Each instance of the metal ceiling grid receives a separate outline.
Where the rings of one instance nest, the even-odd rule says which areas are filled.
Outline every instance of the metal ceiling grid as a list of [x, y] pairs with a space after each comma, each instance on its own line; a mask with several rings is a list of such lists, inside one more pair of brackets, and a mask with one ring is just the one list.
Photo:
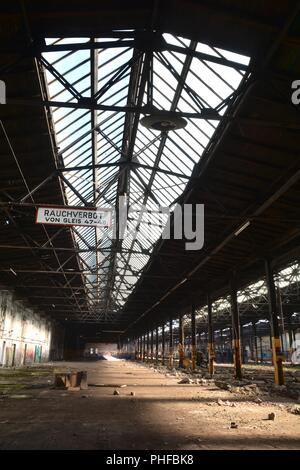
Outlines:
[[[126, 194], [130, 211], [128, 219], [129, 232], [123, 240], [113, 240], [112, 230], [78, 227], [73, 229], [79, 250], [91, 249], [78, 255], [84, 274], [89, 310], [84, 316], [84, 320], [115, 320], [135, 286], [167, 221], [167, 216], [158, 213], [159, 206], [173, 207], [185, 188], [195, 166], [213, 136], [219, 120], [199, 119], [205, 109], [215, 109], [221, 118], [245, 74], [249, 58], [168, 34], [159, 36], [153, 32], [153, 41], [161, 41], [163, 47], [154, 46], [150, 51], [141, 38], [140, 50], [132, 39], [134, 31], [115, 31], [112, 38], [65, 38], [47, 39], [40, 60], [47, 79], [48, 106], [50, 107], [56, 138], [58, 156], [62, 159], [61, 175], [69, 206], [118, 207], [118, 196]], [[187, 118], [187, 128], [170, 133], [164, 132], [160, 134], [139, 124], [140, 113], [150, 104], [158, 110], [179, 112]], [[146, 212], [141, 212], [140, 203], [145, 206]], [[135, 110], [135, 114], [127, 110], [131, 106]]]

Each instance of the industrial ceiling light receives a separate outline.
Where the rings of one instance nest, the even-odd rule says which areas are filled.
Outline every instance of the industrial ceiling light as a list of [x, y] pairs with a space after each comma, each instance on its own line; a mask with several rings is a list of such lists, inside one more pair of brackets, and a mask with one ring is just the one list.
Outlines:
[[143, 117], [140, 121], [143, 126], [149, 129], [156, 130], [163, 132], [183, 128], [187, 125], [187, 121], [183, 118], [179, 116], [170, 115], [169, 113], [160, 113], [156, 114], [154, 113]]
[[250, 225], [250, 221], [248, 221], [240, 227], [238, 229], [234, 234], [236, 236], [237, 236], [243, 231]]

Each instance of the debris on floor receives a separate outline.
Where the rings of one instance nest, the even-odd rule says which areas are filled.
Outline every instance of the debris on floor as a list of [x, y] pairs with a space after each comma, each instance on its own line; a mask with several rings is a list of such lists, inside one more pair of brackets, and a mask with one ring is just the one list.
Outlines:
[[[39, 430], [35, 435], [35, 445], [56, 447], [106, 449], [109, 445], [116, 449], [126, 445], [131, 448], [134, 438], [135, 448], [166, 448], [163, 442], [168, 442], [171, 449], [187, 449], [193, 445], [204, 449], [224, 447], [229, 448], [268, 448], [275, 443], [277, 448], [299, 448], [300, 436], [300, 403], [289, 397], [287, 393], [290, 383], [297, 384], [298, 370], [287, 370], [286, 388], [273, 386], [274, 378], [272, 366], [243, 366], [243, 380], [235, 380], [232, 365], [216, 365], [213, 378], [205, 378], [206, 370], [198, 367], [195, 371], [177, 369], [177, 376], [167, 367], [127, 361], [118, 361], [111, 363], [102, 361], [101, 363], [60, 363], [48, 369], [46, 373], [38, 374], [38, 365], [34, 376], [31, 370], [11, 371], [15, 376], [10, 378], [0, 375], [4, 387], [11, 387], [1, 389], [1, 421], [9, 421], [9, 426], [0, 426], [0, 446], [20, 448], [32, 445], [32, 440], [24, 436], [16, 441], [13, 436], [20, 429], [15, 415], [21, 416], [29, 430]], [[69, 373], [82, 367], [86, 368], [91, 382], [95, 387], [90, 387], [88, 394], [72, 393], [68, 390], [56, 389], [52, 387], [54, 373]], [[53, 421], [53, 433], [51, 444], [46, 439], [44, 430], [49, 428], [49, 412]], [[8, 399], [12, 395], [25, 396], [24, 387], [30, 389], [30, 399]], [[227, 433], [238, 436], [238, 440], [230, 440]], [[93, 440], [95, 435], [99, 436], [97, 429], [101, 430], [101, 439]], [[275, 420], [267, 420], [270, 413], [276, 415]], [[122, 393], [123, 384], [130, 388], [126, 393]], [[79, 438], [71, 436], [75, 428]], [[85, 397], [84, 403], [77, 401]], [[199, 437], [201, 444], [195, 444]], [[221, 387], [217, 386], [216, 382], [221, 382]], [[182, 379], [185, 384], [178, 384]], [[168, 370], [170, 375], [164, 376]], [[103, 435], [103, 427], [107, 429]], [[119, 396], [118, 401], [113, 395]]]
[[187, 377], [185, 377], [181, 379], [178, 383], [179, 384], [194, 384], [194, 381], [191, 379]]
[[290, 411], [291, 413], [296, 415], [300, 415], [300, 405], [293, 405], [290, 409]]

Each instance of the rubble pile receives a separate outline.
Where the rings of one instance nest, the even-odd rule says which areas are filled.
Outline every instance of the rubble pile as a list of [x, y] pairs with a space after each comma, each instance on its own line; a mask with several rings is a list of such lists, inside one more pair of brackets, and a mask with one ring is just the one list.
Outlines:
[[153, 371], [164, 374], [167, 377], [178, 377], [178, 384], [193, 384], [203, 386], [208, 386], [213, 385], [221, 389], [226, 390], [234, 394], [246, 395], [253, 398], [261, 396], [285, 396], [296, 400], [300, 400], [300, 370], [292, 368], [285, 370], [285, 385], [278, 385], [274, 384], [274, 373], [271, 367], [258, 365], [257, 367], [243, 369], [243, 376], [242, 380], [236, 380], [233, 376], [233, 372], [232, 367], [218, 364], [215, 370], [215, 374], [212, 378], [205, 367], [198, 367], [194, 372], [190, 369], [177, 369], [175, 368], [169, 369], [167, 365], [155, 365], [145, 363], [144, 365], [150, 367]]

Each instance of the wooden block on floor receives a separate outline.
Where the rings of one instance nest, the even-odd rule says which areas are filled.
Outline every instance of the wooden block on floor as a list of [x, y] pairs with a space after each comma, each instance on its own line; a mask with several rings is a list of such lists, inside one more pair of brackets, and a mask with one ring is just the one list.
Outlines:
[[85, 390], [88, 388], [87, 377], [87, 371], [77, 371], [79, 372], [65, 373], [61, 373], [55, 374], [55, 388], [66, 389], [75, 391], [76, 390], [81, 390], [79, 389]]
[[70, 374], [64, 373], [58, 373], [60, 374], [55, 374], [55, 379], [54, 384], [55, 388], [61, 388], [65, 389], [69, 388], [70, 384]]

